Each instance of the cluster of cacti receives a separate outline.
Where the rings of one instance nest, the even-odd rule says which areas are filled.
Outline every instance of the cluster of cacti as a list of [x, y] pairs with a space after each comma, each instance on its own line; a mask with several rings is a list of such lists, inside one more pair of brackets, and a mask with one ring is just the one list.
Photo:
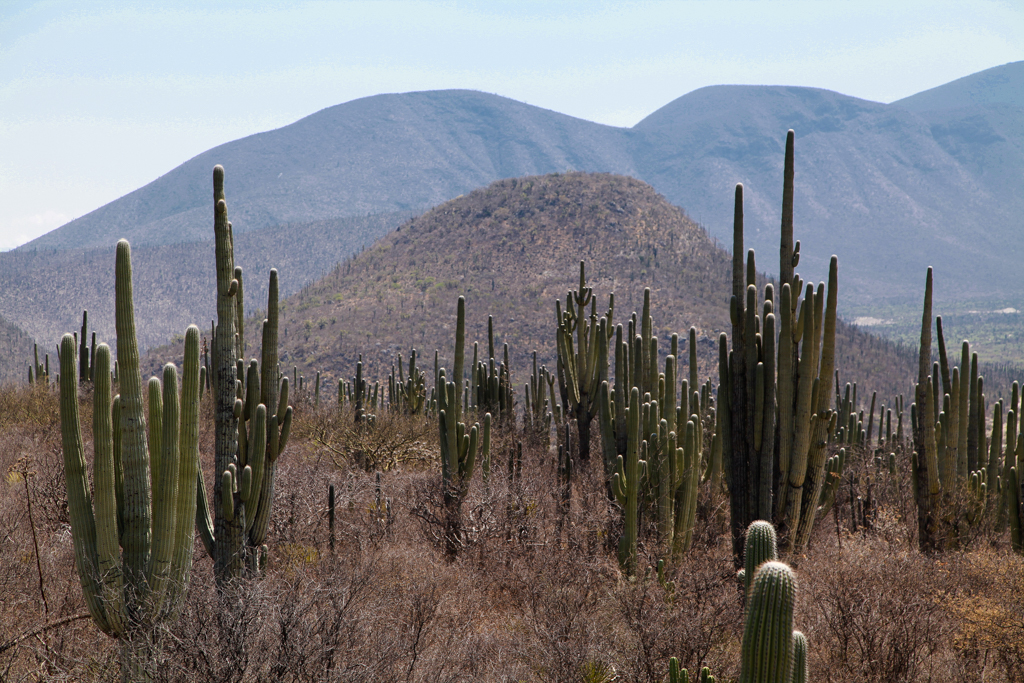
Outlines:
[[819, 502], [828, 477], [828, 436], [836, 426], [836, 415], [829, 407], [834, 369], [838, 266], [836, 256], [831, 259], [827, 293], [823, 282], [816, 289], [809, 282], [800, 300], [801, 279], [793, 271], [799, 260], [799, 243], [793, 244], [793, 131], [788, 131], [784, 175], [779, 293], [771, 283], [765, 287], [763, 299], [759, 301], [753, 250], [747, 251], [744, 265], [742, 184], [737, 186], [735, 197], [731, 314], [732, 324], [732, 351], [728, 350], [724, 333], [720, 343], [720, 375], [719, 408], [725, 433], [731, 436], [722, 442], [730, 493], [734, 555], [739, 559], [745, 529], [753, 520], [777, 520], [787, 549], [805, 548], [819, 510]]
[[[690, 675], [687, 669], [681, 668], [677, 658], [673, 657], [669, 661], [669, 683], [691, 683]], [[715, 683], [715, 678], [710, 672], [709, 667], [703, 667], [700, 672], [699, 678], [694, 679], [693, 683]]]
[[566, 419], [575, 419], [578, 437], [579, 459], [588, 463], [590, 456], [590, 427], [599, 410], [598, 393], [602, 382], [607, 380], [608, 360], [607, 355], [608, 331], [612, 323], [614, 296], [610, 294], [607, 312], [598, 320], [596, 309], [597, 302], [590, 287], [586, 285], [584, 261], [580, 261], [579, 289], [568, 292], [564, 312], [558, 299], [555, 303], [557, 334], [557, 354], [556, 375], [558, 380], [561, 402]]
[[744, 555], [745, 609], [745, 621], [741, 649], [741, 683], [805, 683], [807, 679], [807, 643], [802, 633], [793, 630], [796, 593], [796, 577], [789, 566], [774, 559], [774, 534], [770, 524], [757, 521], [746, 535]]
[[[406, 375], [402, 358], [398, 355], [398, 374], [396, 378], [394, 365], [388, 380], [388, 398], [390, 410], [409, 415], [420, 415], [425, 412], [426, 395], [425, 372], [416, 367], [417, 350], [411, 349], [408, 365], [408, 378]], [[339, 384], [339, 401], [343, 400], [344, 392], [344, 387]]]
[[49, 354], [45, 354], [44, 359], [44, 363], [40, 364], [39, 360], [38, 345], [33, 343], [34, 362], [29, 366], [28, 373], [28, 381], [30, 385], [37, 384], [48, 385], [50, 373], [49, 370]]
[[[698, 487], [703, 478], [710, 478], [717, 485], [721, 460], [713, 457], [718, 450], [716, 436], [709, 451], [705, 449], [704, 416], [713, 424], [716, 416], [710, 405], [710, 385], [698, 387], [696, 360], [696, 329], [690, 329], [690, 377], [677, 383], [678, 336], [673, 334], [663, 373], [658, 368], [658, 340], [653, 334], [649, 288], [644, 295], [644, 304], [640, 319], [632, 315], [624, 332], [622, 325], [616, 326], [614, 388], [602, 381], [599, 394], [600, 421], [605, 468], [613, 483], [613, 491], [623, 506], [626, 524], [619, 558], [627, 571], [635, 570], [635, 522], [640, 514], [630, 506], [649, 504], [657, 520], [658, 538], [662, 547], [677, 559], [691, 546], [696, 512]], [[638, 457], [639, 479], [633, 479], [630, 473], [634, 454]], [[637, 394], [636, 412], [631, 414], [633, 389]], [[630, 485], [639, 486], [636, 496], [631, 496]], [[675, 393], [681, 385], [682, 401]]]
[[491, 413], [484, 414], [482, 436], [478, 422], [467, 431], [465, 423], [461, 421], [463, 411], [460, 393], [464, 368], [465, 346], [465, 297], [459, 297], [457, 309], [456, 338], [452, 381], [448, 381], [445, 368], [439, 368], [437, 377], [438, 417], [444, 502], [447, 514], [445, 534], [445, 551], [449, 558], [455, 557], [461, 544], [461, 509], [476, 463], [479, 445], [484, 470], [489, 474], [490, 466], [489, 460]]
[[986, 437], [986, 403], [983, 378], [979, 375], [977, 353], [971, 353], [969, 342], [963, 341], [960, 367], [950, 367], [940, 316], [935, 318], [939, 360], [933, 363], [931, 358], [933, 275], [931, 267], [927, 270], [921, 333], [918, 381], [915, 390], [915, 403], [911, 405], [913, 440], [912, 464], [915, 500], [918, 508], [919, 545], [923, 551], [936, 551], [957, 543], [960, 526], [956, 509], [945, 504], [957, 489], [967, 489], [974, 500], [963, 513], [970, 525], [976, 524], [990, 506], [998, 512], [1000, 523], [1008, 519], [1012, 530], [1020, 518], [1020, 491], [1012, 484], [1022, 448], [1019, 431], [1019, 391], [1015, 382], [1004, 425], [1004, 408], [1002, 399], [993, 405], [991, 437]]
[[503, 361], [499, 363], [496, 359], [492, 316], [488, 316], [488, 360], [478, 360], [478, 344], [474, 343], [473, 362], [471, 366], [471, 380], [467, 388], [468, 394], [467, 405], [480, 412], [491, 413], [495, 418], [497, 425], [512, 425], [514, 421], [514, 409], [515, 403], [514, 390], [511, 378], [508, 345], [503, 344]]
[[555, 376], [547, 370], [546, 366], [542, 365], [538, 367], [537, 352], [533, 350], [532, 359], [532, 373], [529, 382], [524, 385], [525, 408], [524, 417], [524, 429], [530, 436], [539, 440], [542, 446], [546, 448], [550, 446], [550, 432], [553, 419], [558, 424], [562, 424], [561, 406], [556, 402], [554, 388]]
[[272, 506], [277, 459], [286, 446], [292, 417], [292, 407], [288, 405], [288, 379], [280, 373], [278, 359], [278, 279], [276, 270], [271, 270], [268, 293], [267, 317], [262, 324], [261, 360], [251, 360], [246, 371], [244, 352], [242, 269], [234, 264], [232, 228], [228, 218], [223, 184], [224, 172], [220, 165], [214, 168], [214, 218], [217, 284], [217, 324], [213, 330], [211, 383], [215, 402], [215, 474], [212, 506], [208, 500], [202, 477], [198, 479], [199, 508], [196, 519], [205, 548], [214, 560], [214, 571], [219, 583], [258, 571], [266, 552], [265, 543]]
[[123, 640], [122, 674], [125, 680], [145, 680], [151, 675], [148, 658], [154, 625], [176, 613], [191, 571], [198, 467], [199, 357], [199, 330], [191, 325], [186, 332], [181, 395], [179, 400], [177, 368], [172, 364], [164, 366], [163, 379], [150, 381], [156, 393], [150, 396], [151, 418], [148, 431], [144, 412], [132, 296], [130, 247], [124, 239], [116, 245], [115, 304], [118, 360], [121, 371], [119, 396], [112, 398], [110, 349], [101, 343], [94, 353], [95, 380], [93, 416], [95, 509], [90, 496], [78, 407], [79, 350], [72, 334], [65, 334], [60, 345], [60, 410], [66, 486], [77, 568], [86, 602], [93, 620], [105, 633]]
[[383, 394], [379, 382], [374, 382], [372, 388], [363, 376], [363, 368], [362, 355], [360, 354], [357, 361], [355, 375], [351, 382], [346, 382], [340, 378], [338, 384], [338, 408], [341, 409], [346, 402], [352, 404], [355, 424], [365, 421], [372, 422], [375, 418], [379, 405], [383, 400]]

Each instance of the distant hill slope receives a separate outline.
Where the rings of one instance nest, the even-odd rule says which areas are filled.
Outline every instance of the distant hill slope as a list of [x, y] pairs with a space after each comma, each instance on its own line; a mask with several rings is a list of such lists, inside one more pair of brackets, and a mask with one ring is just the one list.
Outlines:
[[[699, 330], [700, 378], [717, 377], [717, 338], [729, 326], [730, 259], [705, 232], [650, 187], [631, 178], [604, 174], [571, 173], [500, 181], [442, 205], [408, 223], [283, 303], [281, 323], [281, 362], [286, 370], [297, 365], [308, 379], [321, 369], [329, 395], [340, 377], [351, 378], [357, 357], [362, 354], [368, 377], [383, 379], [398, 353], [407, 358], [410, 347], [419, 350], [422, 368], [431, 366], [434, 349], [439, 350], [442, 364], [451, 365], [457, 297], [467, 296], [467, 353], [472, 354], [472, 339], [486, 343], [487, 315], [493, 315], [497, 343], [509, 342], [517, 386], [525, 381], [531, 352], [536, 349], [542, 362], [554, 366], [554, 302], [578, 284], [580, 258], [587, 263], [588, 284], [594, 288], [599, 314], [606, 310], [609, 291], [615, 294], [614, 323], [625, 323], [632, 312], [641, 308], [644, 287], [652, 287], [654, 327], [664, 351], [673, 332], [684, 340], [691, 324]], [[841, 323], [838, 356], [840, 377], [887, 395], [906, 390], [915, 363], [914, 354]], [[151, 368], [159, 367], [160, 352], [150, 356]]]
[[[0, 316], [0, 385], [16, 382], [27, 382], [27, 370], [33, 361], [33, 340], [22, 329]], [[40, 359], [41, 363], [47, 350], [42, 349]]]
[[[53, 350], [64, 333], [80, 329], [82, 309], [89, 310], [90, 329], [96, 329], [99, 340], [114, 344], [114, 244], [103, 248], [12, 252], [0, 257], [0, 315], [18, 321], [42, 346]], [[408, 218], [408, 214], [394, 213], [283, 226], [240, 234], [235, 239], [236, 263], [243, 267], [247, 309], [265, 308], [269, 269], [278, 268], [282, 295], [293, 294], [363, 247], [367, 247]], [[213, 239], [169, 245], [133, 245], [132, 251], [135, 305], [139, 342], [143, 348], [160, 345], [195, 322], [205, 331], [215, 314], [215, 268]]]
[[893, 102], [894, 106], [917, 112], [1006, 104], [1024, 107], [1024, 61], [1010, 63], [984, 70]]
[[374, 96], [327, 108], [282, 128], [226, 143], [200, 154], [147, 185], [25, 245], [20, 250], [109, 246], [122, 236], [139, 245], [205, 239], [209, 233], [212, 213], [211, 169], [218, 163], [226, 167], [226, 191], [231, 203], [233, 225], [237, 234], [282, 223], [304, 222], [395, 211], [420, 211], [499, 178], [574, 169], [635, 173], [625, 131], [593, 123], [490, 94], [463, 89]]
[[[892, 296], [916, 301], [922, 276], [929, 264], [935, 267], [937, 276], [957, 279], [959, 295], [988, 296], [996, 292], [1024, 297], [1024, 285], [995, 276], [1012, 272], [1022, 251], [1018, 235], [1024, 221], [1015, 211], [1021, 200], [996, 194], [996, 187], [1014, 186], [1024, 190], [1024, 177], [988, 179], [940, 143], [927, 119], [898, 108], [811, 88], [732, 86], [714, 86], [696, 91], [672, 102], [639, 123], [635, 129], [657, 139], [661, 156], [640, 164], [641, 176], [708, 226], [719, 226], [716, 235], [731, 222], [730, 190], [737, 181], [745, 185], [748, 244], [763, 253], [773, 253], [780, 219], [784, 129], [796, 129], [795, 221], [804, 241], [802, 268], [816, 279], [823, 279], [831, 253], [839, 256], [848, 286], [842, 296], [847, 303]], [[1000, 142], [996, 153], [1024, 156], [1012, 143]]]
[[[981, 310], [1024, 307], [1024, 282], [1017, 266], [1024, 254], [1024, 113], [1012, 95], [1024, 82], [1021, 62], [981, 73], [888, 106], [818, 89], [775, 86], [718, 86], [699, 89], [666, 105], [630, 129], [603, 126], [489, 94], [460, 90], [374, 96], [329, 108], [283, 128], [237, 140], [207, 151], [144, 187], [9, 254], [0, 254], [0, 274], [27, 252], [37, 251], [31, 278], [40, 287], [13, 308], [0, 302], [0, 313], [32, 333], [64, 328], [54, 311], [27, 302], [49, 301], [52, 278], [65, 271], [63, 257], [44, 250], [93, 247], [111, 248], [118, 237], [127, 236], [135, 247], [206, 239], [210, 232], [210, 172], [215, 163], [226, 164], [229, 209], [238, 235], [279, 225], [343, 219], [356, 221], [381, 212], [415, 213], [501, 178], [573, 170], [618, 172], [647, 182], [723, 242], [730, 238], [733, 185], [745, 184], [747, 240], [770, 270], [779, 222], [783, 143], [787, 128], [796, 129], [796, 226], [803, 242], [801, 267], [808, 278], [823, 279], [828, 258], [837, 253], [844, 276], [841, 302], [853, 316], [877, 317], [881, 307], [906, 315], [918, 306], [925, 267], [935, 266], [937, 304], [970, 301]], [[291, 252], [286, 236], [268, 254], [269, 262], [295, 263], [294, 282], [308, 285], [320, 270], [312, 261], [304, 268], [302, 252]], [[166, 305], [196, 317], [206, 317], [187, 287], [166, 287]], [[69, 290], [60, 305], [82, 309]], [[363, 242], [340, 238], [352, 250]], [[961, 108], [926, 109], [937, 103]]]

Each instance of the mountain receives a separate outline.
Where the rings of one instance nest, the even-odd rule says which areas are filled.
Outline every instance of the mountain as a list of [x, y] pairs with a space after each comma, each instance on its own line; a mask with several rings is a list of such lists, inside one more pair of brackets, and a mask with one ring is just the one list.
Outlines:
[[219, 163], [227, 169], [225, 185], [236, 234], [284, 223], [305, 222], [377, 213], [420, 211], [499, 178], [574, 169], [635, 173], [624, 131], [476, 91], [456, 90], [372, 96], [325, 109], [290, 125], [223, 144], [197, 156], [149, 184], [19, 248], [23, 251], [33, 249], [110, 246], [123, 236], [136, 245], [206, 239], [212, 233], [212, 167]]
[[[697, 327], [700, 378], [717, 380], [718, 336], [730, 326], [727, 303], [731, 292], [730, 257], [695, 223], [646, 184], [628, 177], [578, 172], [504, 180], [443, 204], [404, 225], [282, 303], [280, 326], [281, 365], [288, 372], [294, 365], [309, 379], [320, 370], [329, 396], [340, 377], [350, 379], [361, 355], [367, 378], [384, 380], [396, 356], [418, 348], [421, 368], [429, 368], [435, 348], [443, 365], [451, 366], [457, 298], [466, 296], [468, 355], [475, 339], [486, 345], [488, 315], [493, 316], [497, 350], [507, 341], [516, 385], [525, 382], [534, 349], [542, 363], [554, 368], [555, 302], [579, 286], [579, 261], [585, 260], [588, 286], [592, 286], [599, 315], [607, 309], [609, 293], [614, 293], [613, 323], [623, 324], [642, 307], [644, 287], [651, 287], [652, 313], [662, 352], [666, 354], [672, 333], [679, 334], [683, 351], [690, 325]], [[889, 396], [905, 390], [917, 362], [914, 353], [841, 323], [837, 353], [841, 381], [856, 378], [860, 385]], [[181, 350], [172, 347], [151, 355], [147, 365], [155, 370], [164, 356], [171, 358]], [[249, 324], [251, 350], [258, 347], [255, 324]]]
[[893, 102], [892, 105], [911, 111], [919, 112], [1005, 104], [1024, 107], [1024, 62], [1013, 62], [981, 71]]
[[[888, 105], [812, 88], [775, 86], [712, 86], [679, 97], [629, 129], [600, 125], [485, 93], [461, 90], [380, 95], [331, 107], [283, 128], [237, 140], [207, 151], [149, 184], [12, 252], [0, 255], [0, 285], [11, 286], [4, 272], [24, 272], [8, 264], [36, 252], [31, 279], [38, 288], [18, 301], [0, 293], [0, 313], [40, 339], [69, 324], [45, 306], [27, 304], [53, 299], [46, 285], [66, 272], [61, 249], [110, 248], [123, 235], [137, 248], [209, 239], [211, 232], [210, 172], [216, 162], [227, 166], [227, 197], [236, 234], [278, 229], [286, 233], [267, 256], [281, 267], [282, 280], [306, 286], [321, 269], [303, 264], [311, 250], [293, 251], [286, 226], [336, 220], [376, 220], [382, 232], [397, 227], [401, 219], [368, 218], [414, 214], [502, 178], [574, 170], [613, 172], [644, 180], [703, 225], [713, 239], [730, 240], [734, 184], [745, 184], [747, 241], [770, 271], [777, 244], [785, 130], [796, 129], [796, 237], [802, 241], [801, 275], [823, 280], [829, 256], [838, 254], [845, 284], [840, 297], [851, 317], [875, 317], [879, 307], [906, 315], [919, 307], [925, 268], [935, 266], [937, 304], [970, 301], [977, 310], [1024, 309], [1024, 282], [1017, 274], [1024, 217], [1024, 119], [1013, 93], [1024, 85], [1024, 62], [993, 69]], [[194, 321], [208, 318], [211, 300], [189, 294], [189, 287], [166, 287], [167, 304]], [[366, 241], [340, 237], [346, 248], [331, 252], [344, 257]], [[165, 338], [178, 329], [165, 326], [146, 331], [153, 339]], [[64, 294], [69, 310], [87, 307]], [[174, 248], [166, 252], [181, 260], [190, 250]]]
[[1018, 251], [1009, 226], [1021, 224], [978, 177], [971, 174], [935, 139], [929, 122], [905, 110], [817, 89], [784, 87], [716, 86], [695, 91], [661, 108], [634, 127], [656, 143], [659, 154], [648, 154], [640, 165], [641, 176], [675, 203], [681, 204], [721, 239], [731, 222], [730, 190], [738, 181], [744, 184], [749, 245], [761, 253], [772, 254], [779, 223], [784, 130], [796, 129], [795, 219], [798, 239], [803, 241], [801, 270], [816, 280], [824, 276], [830, 255], [837, 254], [849, 284], [844, 300], [902, 295], [917, 300], [925, 268], [934, 265], [937, 277], [961, 280], [960, 294], [978, 295], [999, 289], [1024, 295], [1024, 288], [992, 276], [1011, 272]]
[[[114, 342], [114, 245], [99, 248], [10, 252], [0, 259], [0, 314], [21, 321], [22, 327], [46, 349], [54, 349], [63, 333], [80, 330], [82, 311], [88, 309], [90, 330], [96, 330], [99, 341]], [[235, 237], [236, 263], [243, 267], [246, 301], [250, 311], [265, 306], [269, 269], [279, 268], [281, 295], [288, 296], [327, 272], [350, 255], [371, 244], [408, 218], [410, 214], [394, 213], [287, 225], [243, 233]], [[173, 244], [144, 244], [132, 247], [133, 272], [138, 341], [143, 348], [159, 345], [184, 331], [189, 324], [198, 324], [204, 331], [216, 314], [214, 293], [216, 280], [213, 239]]]

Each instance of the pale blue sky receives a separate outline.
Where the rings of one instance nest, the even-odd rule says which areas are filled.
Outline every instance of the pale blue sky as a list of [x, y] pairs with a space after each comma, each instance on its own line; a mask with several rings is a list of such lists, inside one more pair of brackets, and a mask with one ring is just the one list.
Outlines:
[[662, 105], [696, 88], [721, 83], [805, 85], [825, 88], [885, 103], [998, 64], [1024, 59], [1024, 0], [943, 1], [735, 0], [656, 2], [190, 2], [68, 1], [0, 2], [0, 250], [14, 247], [133, 190], [210, 147], [253, 133], [279, 127], [326, 107], [377, 93], [450, 88], [475, 88], [601, 123], [629, 127]]

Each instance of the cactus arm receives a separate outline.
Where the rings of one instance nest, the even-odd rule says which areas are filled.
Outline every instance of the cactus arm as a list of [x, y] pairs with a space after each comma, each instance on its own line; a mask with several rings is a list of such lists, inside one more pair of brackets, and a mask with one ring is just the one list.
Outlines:
[[786, 499], [786, 515], [782, 518], [785, 535], [795, 543], [802, 502], [802, 489], [806, 475], [810, 435], [811, 403], [813, 383], [813, 366], [815, 361], [812, 354], [813, 316], [812, 312], [814, 295], [812, 286], [808, 285], [807, 291], [801, 306], [797, 325], [802, 327], [801, 355], [799, 365], [799, 380], [796, 407], [793, 418], [794, 426], [793, 444], [789, 459]]
[[188, 585], [192, 566], [195, 530], [190, 521], [197, 516], [197, 488], [189, 484], [199, 477], [199, 451], [198, 447], [200, 394], [202, 385], [199, 352], [199, 329], [193, 325], [186, 329], [183, 363], [180, 408], [178, 471], [178, 496], [176, 502], [176, 520], [174, 548], [170, 578], [172, 595], [170, 599], [172, 606], [178, 603], [177, 597]]
[[760, 468], [759, 485], [760, 490], [758, 495], [759, 507], [758, 513], [760, 519], [771, 520], [773, 511], [773, 480], [775, 465], [776, 403], [776, 321], [774, 313], [768, 313], [764, 318], [763, 351], [764, 360], [762, 405], [760, 425], [760, 435], [759, 464]]
[[202, 472], [198, 471], [196, 477], [196, 527], [202, 541], [204, 548], [210, 557], [214, 557], [216, 542], [214, 527], [208, 497]]
[[163, 401], [161, 455], [160, 487], [153, 490], [153, 546], [148, 579], [158, 610], [167, 597], [176, 536], [178, 492], [180, 411], [177, 368], [169, 362], [163, 368]]
[[[816, 343], [820, 349], [820, 361], [818, 395], [814, 407], [816, 417], [811, 426], [811, 435], [807, 468], [810, 486], [804, 488], [803, 510], [798, 531], [797, 542], [799, 548], [806, 548], [815, 520], [822, 488], [825, 482], [825, 467], [828, 455], [827, 444], [830, 415], [829, 405], [835, 368], [835, 340], [837, 320], [838, 290], [838, 258], [833, 255], [830, 262], [827, 296], [821, 296], [824, 312], [821, 340]], [[818, 298], [822, 293], [820, 287], [815, 299], [816, 310], [821, 310]]]
[[793, 631], [793, 671], [791, 679], [792, 683], [807, 683], [808, 679], [808, 660], [807, 662], [808, 651], [807, 640], [803, 633], [799, 631]]
[[109, 346], [101, 343], [93, 357], [94, 369], [98, 367], [98, 374], [94, 381], [94, 395], [93, 420], [95, 512], [97, 547], [97, 567], [104, 586], [103, 598], [107, 620], [112, 636], [123, 633], [124, 625], [121, 618], [123, 594], [123, 575], [121, 565], [121, 551], [119, 538], [117, 497], [115, 491], [110, 363], [111, 356]]
[[151, 557], [152, 531], [151, 485], [150, 464], [146, 424], [141, 392], [142, 387], [132, 293], [132, 275], [130, 246], [125, 239], [117, 243], [115, 270], [115, 324], [118, 342], [117, 354], [120, 379], [120, 416], [122, 463], [124, 475], [124, 533], [122, 538], [123, 560], [126, 578], [135, 596], [142, 596], [146, 590], [145, 582]]
[[[253, 456], [246, 468], [249, 472], [248, 489], [242, 499], [246, 507], [245, 531], [249, 533], [250, 545], [257, 546], [263, 544], [255, 542], [265, 540], [265, 536], [261, 538], [254, 538], [251, 531], [260, 512], [264, 505], [261, 486], [266, 474], [267, 464], [266, 459], [267, 413], [266, 407], [261, 403], [255, 407], [252, 427], [253, 439], [251, 452]], [[269, 499], [265, 506], [269, 507]]]
[[73, 368], [77, 360], [74, 336], [66, 333], [61, 342], [60, 405], [62, 446], [69, 514], [71, 522], [76, 564], [85, 600], [94, 622], [106, 633], [113, 633], [101, 598], [102, 589], [96, 573], [98, 563], [96, 526], [87, 478], [84, 448], [79, 419], [77, 374]]

